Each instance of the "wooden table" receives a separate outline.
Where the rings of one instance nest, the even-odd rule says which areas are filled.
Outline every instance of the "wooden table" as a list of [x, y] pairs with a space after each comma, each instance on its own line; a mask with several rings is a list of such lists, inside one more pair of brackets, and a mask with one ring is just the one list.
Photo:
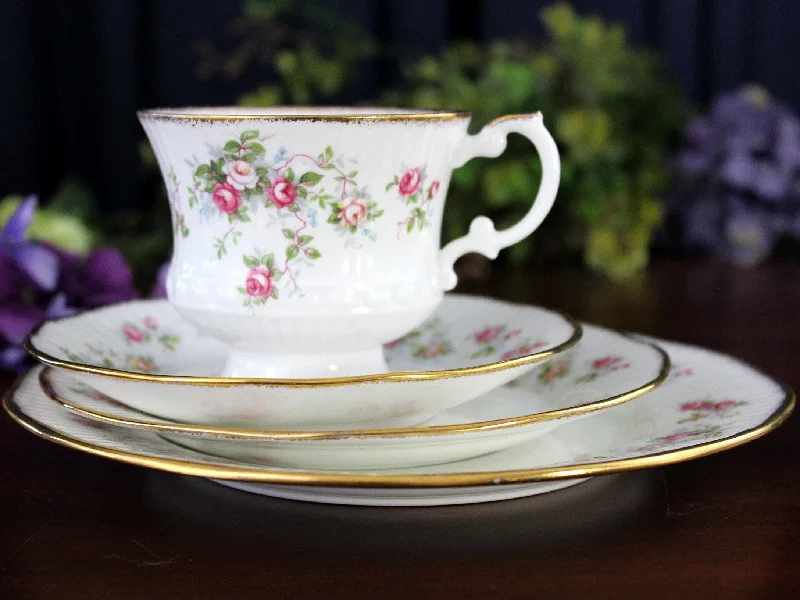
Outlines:
[[[567, 598], [726, 598], [800, 598], [800, 429], [797, 416], [766, 438], [724, 453], [667, 468], [603, 477], [563, 491], [526, 499], [463, 507], [388, 509], [324, 506], [250, 496], [208, 482], [114, 463], [53, 445], [25, 432], [4, 415], [0, 419], [0, 595], [1, 599], [288, 598]], [[642, 280], [619, 286], [569, 269], [497, 276], [463, 290], [561, 308], [586, 321], [702, 345], [739, 356], [799, 389], [800, 385], [800, 265], [791, 262], [745, 271], [709, 263], [658, 262]]]

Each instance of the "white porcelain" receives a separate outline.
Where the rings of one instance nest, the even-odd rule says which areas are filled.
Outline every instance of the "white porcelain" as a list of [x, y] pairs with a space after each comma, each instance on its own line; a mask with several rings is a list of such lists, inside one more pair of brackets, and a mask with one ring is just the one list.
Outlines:
[[[400, 109], [262, 108], [158, 109], [137, 113], [156, 153], [168, 189], [174, 227], [174, 253], [167, 282], [167, 295], [181, 314], [205, 333], [232, 346], [222, 375], [232, 377], [324, 377], [389, 372], [380, 347], [417, 327], [429, 317], [456, 282], [452, 264], [463, 254], [476, 251], [494, 259], [500, 250], [525, 238], [540, 225], [554, 202], [560, 175], [559, 153], [539, 113], [498, 118], [473, 137], [468, 135], [469, 113], [425, 112]], [[468, 235], [439, 250], [443, 207], [452, 169], [477, 156], [498, 156], [505, 148], [508, 133], [521, 133], [535, 145], [542, 163], [542, 184], [530, 211], [514, 226], [498, 233], [489, 218], [475, 218]]]
[[442, 411], [468, 401], [510, 381], [577, 343], [581, 326], [560, 314], [544, 309], [481, 298], [449, 294], [431, 319], [418, 329], [384, 349], [393, 373], [315, 380], [235, 379], [221, 378], [227, 355], [227, 346], [202, 335], [165, 300], [136, 301], [116, 305], [45, 323], [31, 334], [26, 347], [39, 361], [71, 372], [77, 379], [112, 398], [123, 399], [130, 407], [169, 420], [197, 424], [264, 429], [343, 429], [365, 424], [375, 427], [418, 425]]
[[82, 384], [65, 372], [43, 371], [40, 378], [45, 392], [68, 409], [91, 419], [122, 426], [155, 431], [176, 443], [212, 454], [258, 464], [317, 469], [347, 469], [358, 470], [409, 467], [456, 461], [500, 450], [535, 438], [570, 420], [584, 417], [591, 412], [632, 400], [654, 389], [666, 379], [670, 367], [665, 354], [655, 347], [602, 328], [584, 325], [582, 340], [572, 350], [541, 366], [522, 378], [462, 405], [441, 413], [421, 427], [375, 430], [335, 431], [321, 435], [317, 432], [292, 433], [246, 429], [229, 429], [197, 426], [158, 419], [126, 406], [123, 398], [111, 399]]
[[[4, 401], [5, 409], [24, 427], [42, 437], [93, 454], [158, 469], [228, 481], [251, 481], [263, 495], [286, 496], [287, 485], [292, 487], [294, 497], [321, 502], [353, 504], [383, 504], [404, 505], [437, 504], [484, 501], [501, 498], [506, 494], [538, 493], [536, 488], [515, 487], [539, 481], [560, 481], [679, 462], [725, 450], [753, 440], [775, 429], [788, 417], [794, 406], [794, 395], [788, 388], [736, 359], [703, 349], [674, 343], [658, 342], [670, 355], [673, 366], [668, 382], [641, 398], [562, 425], [549, 434], [511, 448], [472, 459], [440, 465], [368, 472], [288, 469], [277, 467], [260, 467], [183, 448], [149, 432], [100, 423], [75, 415], [50, 400], [41, 390], [35, 368]], [[484, 487], [486, 495], [476, 495], [476, 487]], [[378, 491], [388, 488], [397, 490], [394, 494]]]

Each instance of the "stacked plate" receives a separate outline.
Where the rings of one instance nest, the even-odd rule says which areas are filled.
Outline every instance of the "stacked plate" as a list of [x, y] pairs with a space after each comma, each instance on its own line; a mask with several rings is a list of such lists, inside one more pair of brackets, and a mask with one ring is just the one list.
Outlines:
[[416, 330], [384, 348], [391, 372], [325, 379], [250, 379], [222, 377], [228, 347], [199, 334], [166, 300], [125, 303], [46, 323], [29, 336], [27, 350], [41, 363], [22, 378], [4, 400], [5, 408], [20, 425], [44, 438], [85, 452], [147, 467], [210, 478], [228, 486], [270, 496], [329, 503], [373, 505], [426, 505], [472, 503], [528, 496], [567, 487], [596, 475], [673, 463], [720, 451], [759, 437], [780, 425], [793, 409], [794, 397], [789, 389], [742, 362], [704, 349], [623, 334], [587, 324], [542, 308], [510, 304], [484, 298], [448, 294], [432, 318]]

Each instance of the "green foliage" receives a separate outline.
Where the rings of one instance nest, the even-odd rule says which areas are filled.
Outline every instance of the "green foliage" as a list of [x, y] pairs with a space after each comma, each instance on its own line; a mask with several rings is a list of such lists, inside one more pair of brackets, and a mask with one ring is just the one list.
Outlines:
[[202, 79], [221, 75], [233, 79], [240, 77], [249, 69], [257, 69], [276, 83], [262, 86], [240, 97], [239, 104], [251, 106], [268, 106], [282, 104], [309, 104], [337, 97], [355, 80], [360, 71], [359, 67], [375, 54], [376, 46], [358, 22], [345, 18], [318, 2], [301, 2], [294, 0], [246, 0], [243, 16], [231, 25], [239, 42], [232, 51], [224, 53], [205, 40], [198, 46], [201, 57], [197, 73]]
[[[588, 265], [614, 276], [622, 276], [641, 267], [642, 261], [630, 259], [626, 253], [644, 253], [645, 264], [652, 231], [661, 219], [660, 196], [667, 182], [666, 155], [679, 136], [686, 109], [678, 89], [664, 78], [655, 55], [629, 47], [622, 26], [607, 24], [597, 17], [579, 17], [567, 4], [559, 4], [541, 12], [548, 36], [540, 45], [499, 41], [483, 47], [470, 43], [453, 44], [438, 56], [423, 57], [407, 69], [407, 85], [383, 96], [384, 103], [430, 108], [467, 109], [473, 112], [472, 132], [500, 115], [541, 111], [560, 148], [562, 160], [562, 180], [556, 207], [541, 231], [506, 253], [513, 262], [527, 261], [535, 245], [562, 254], [583, 250]], [[529, 143], [511, 137], [507, 151], [500, 159], [475, 159], [454, 173], [445, 216], [445, 237], [462, 235], [474, 217], [485, 212], [501, 223], [510, 224], [526, 211], [537, 191], [541, 167]]]

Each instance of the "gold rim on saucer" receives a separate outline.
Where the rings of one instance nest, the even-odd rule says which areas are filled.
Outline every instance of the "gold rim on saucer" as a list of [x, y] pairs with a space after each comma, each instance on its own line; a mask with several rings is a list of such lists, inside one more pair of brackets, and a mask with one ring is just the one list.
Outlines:
[[70, 411], [88, 418], [114, 425], [157, 432], [208, 434], [234, 439], [287, 440], [331, 440], [351, 438], [395, 438], [436, 436], [471, 433], [481, 431], [507, 429], [535, 423], [579, 416], [625, 403], [650, 392], [660, 386], [668, 377], [671, 366], [668, 354], [655, 344], [641, 342], [657, 351], [661, 357], [661, 368], [655, 378], [629, 391], [582, 405], [544, 412], [499, 419], [460, 424], [409, 427], [339, 430], [258, 430], [178, 423], [159, 423], [137, 419], [119, 417], [109, 413], [87, 409], [76, 405], [58, 395], [49, 378], [51, 367], [46, 367], [40, 371], [39, 378], [41, 388], [48, 397]]
[[566, 341], [546, 350], [507, 360], [503, 360], [476, 366], [434, 371], [400, 371], [388, 373], [327, 378], [288, 379], [272, 378], [236, 378], [148, 374], [91, 365], [60, 359], [36, 348], [33, 340], [43, 327], [52, 323], [85, 315], [109, 307], [101, 307], [81, 312], [79, 315], [74, 315], [47, 320], [36, 326], [24, 340], [24, 349], [34, 358], [45, 365], [69, 370], [114, 378], [158, 383], [224, 387], [247, 385], [297, 387], [329, 387], [365, 383], [383, 383], [388, 382], [434, 380], [490, 373], [504, 370], [528, 364], [533, 364], [546, 360], [564, 352], [577, 344], [582, 335], [582, 328], [579, 322], [563, 312], [546, 309], [540, 309], [561, 316], [572, 329], [572, 334]]
[[320, 107], [301, 106], [283, 107], [279, 112], [274, 108], [217, 106], [213, 107], [190, 107], [156, 108], [137, 111], [137, 116], [142, 119], [201, 122], [239, 121], [246, 120], [277, 121], [336, 122], [406, 122], [410, 121], [421, 122], [430, 121], [435, 122], [470, 119], [471, 113], [466, 111], [452, 111], [429, 109], [408, 109], [388, 107]]
[[795, 406], [795, 394], [783, 384], [784, 399], [778, 408], [760, 425], [725, 438], [682, 449], [668, 451], [632, 458], [590, 463], [517, 470], [440, 474], [422, 474], [336, 473], [219, 465], [142, 455], [85, 442], [56, 431], [25, 415], [14, 401], [13, 394], [24, 378], [20, 378], [3, 399], [4, 408], [14, 420], [37, 436], [70, 448], [125, 463], [181, 474], [210, 478], [258, 482], [262, 483], [348, 487], [415, 488], [457, 487], [521, 483], [551, 480], [580, 478], [662, 466], [698, 458], [738, 446], [763, 436], [779, 427], [789, 416]]

